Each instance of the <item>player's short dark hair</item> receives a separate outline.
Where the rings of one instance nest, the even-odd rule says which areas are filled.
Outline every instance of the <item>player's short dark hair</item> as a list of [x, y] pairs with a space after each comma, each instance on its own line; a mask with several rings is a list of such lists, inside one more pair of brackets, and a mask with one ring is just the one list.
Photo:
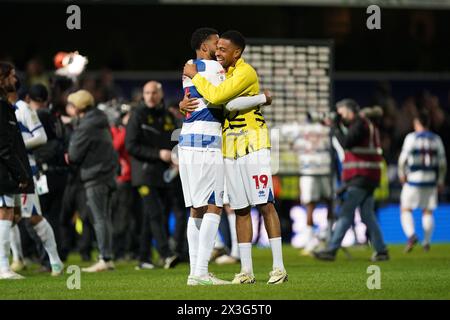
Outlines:
[[430, 115], [427, 109], [424, 109], [420, 110], [415, 118], [420, 122], [420, 124], [426, 128], [429, 128], [430, 124]]
[[43, 102], [47, 101], [48, 97], [48, 91], [46, 87], [42, 84], [39, 83], [34, 85], [29, 88], [29, 92], [28, 92], [30, 99], [39, 102]]
[[226, 39], [230, 41], [242, 50], [242, 52], [244, 51], [246, 46], [246, 42], [244, 36], [238, 31], [234, 30], [230, 30], [225, 32], [221, 35], [221, 38]]
[[191, 37], [191, 49], [196, 50], [200, 49], [201, 44], [205, 41], [212, 35], [219, 34], [219, 33], [216, 29], [206, 27], [202, 27], [194, 31]]

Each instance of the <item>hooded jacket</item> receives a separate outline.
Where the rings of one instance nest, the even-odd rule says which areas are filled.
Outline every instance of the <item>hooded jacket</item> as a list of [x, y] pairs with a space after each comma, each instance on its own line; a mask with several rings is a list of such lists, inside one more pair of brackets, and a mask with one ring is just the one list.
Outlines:
[[98, 184], [105, 183], [110, 183], [114, 182], [115, 173], [118, 167], [118, 157], [113, 145], [107, 117], [100, 109], [92, 108], [87, 110], [84, 116], [79, 120], [78, 124], [73, 133], [70, 140], [68, 153], [70, 162], [78, 166], [82, 183], [87, 187]]
[[[31, 169], [29, 164], [25, 146], [20, 130], [18, 126], [14, 108], [5, 98], [0, 97], [0, 194], [9, 194], [34, 193], [34, 185], [32, 177]], [[24, 189], [19, 188], [20, 182], [27, 182], [28, 186]]]

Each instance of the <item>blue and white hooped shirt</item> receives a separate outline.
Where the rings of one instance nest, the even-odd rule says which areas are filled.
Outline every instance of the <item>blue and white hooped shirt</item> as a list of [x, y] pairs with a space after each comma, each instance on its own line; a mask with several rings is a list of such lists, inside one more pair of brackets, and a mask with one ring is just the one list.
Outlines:
[[[33, 175], [37, 175], [38, 171], [35, 158], [32, 151], [34, 139], [35, 140], [46, 142], [47, 138], [44, 128], [38, 117], [37, 112], [30, 107], [26, 102], [20, 100], [14, 105], [15, 109], [15, 113], [18, 123], [26, 148], [27, 148], [28, 158], [32, 171]], [[38, 144], [42, 144], [39, 141]]]
[[[201, 150], [208, 148], [212, 148], [221, 150], [222, 146], [222, 133], [223, 111], [222, 105], [218, 106], [213, 105], [204, 99], [197, 90], [189, 77], [183, 76], [183, 88], [185, 93], [189, 92], [191, 98], [197, 98], [199, 103], [197, 109], [193, 112], [187, 114], [182, 127], [179, 139], [179, 147]], [[196, 64], [198, 73], [207, 79], [213, 85], [217, 86], [225, 80], [225, 72], [222, 66], [216, 60], [190, 60], [190, 62]]]
[[406, 173], [407, 181], [409, 185], [421, 187], [431, 187], [436, 186], [441, 175], [440, 171], [445, 160], [445, 152], [441, 138], [437, 135], [429, 131], [424, 131], [420, 132], [413, 132], [408, 134], [405, 139], [399, 159], [399, 168], [404, 168]]

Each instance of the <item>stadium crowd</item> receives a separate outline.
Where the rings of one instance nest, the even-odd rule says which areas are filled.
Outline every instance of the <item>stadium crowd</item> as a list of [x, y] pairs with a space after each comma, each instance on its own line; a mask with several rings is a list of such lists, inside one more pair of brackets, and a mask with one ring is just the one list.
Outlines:
[[[156, 81], [149, 81], [130, 98], [124, 96], [122, 89], [115, 83], [112, 71], [107, 69], [102, 70], [98, 78], [86, 76], [75, 79], [47, 73], [38, 59], [33, 59], [28, 62], [25, 72], [21, 73], [15, 86], [17, 97], [13, 104], [22, 101], [35, 111], [45, 131], [46, 141], [31, 149], [35, 159], [38, 180], [44, 175], [47, 180], [48, 190], [38, 190], [42, 214], [52, 227], [60, 259], [65, 262], [71, 252], [79, 252], [83, 261], [91, 261], [95, 242], [101, 259], [84, 271], [91, 272], [115, 268], [113, 261], [124, 259], [138, 261], [136, 269], [171, 268], [179, 262], [188, 262], [188, 251], [186, 232], [188, 212], [184, 205], [180, 181], [171, 151], [178, 142], [172, 138], [172, 132], [181, 126], [183, 116], [178, 107], [178, 103], [165, 104], [163, 85]], [[414, 130], [413, 121], [424, 109], [430, 114], [430, 129], [441, 136], [449, 155], [450, 139], [448, 129], [450, 118], [442, 108], [437, 97], [426, 91], [407, 98], [398, 108], [387, 84], [380, 84], [374, 95], [373, 104], [381, 107], [383, 111], [382, 117], [374, 121], [380, 130], [383, 155], [388, 164], [396, 164], [406, 135]], [[32, 224], [31, 219], [23, 219], [18, 222], [20, 233], [18, 240], [22, 249], [13, 249], [13, 270], [20, 271], [29, 260], [40, 262], [43, 271], [53, 271], [53, 262], [42, 238]], [[233, 251], [228, 226], [233, 224], [226, 214], [222, 218], [221, 232], [229, 249], [216, 253], [215, 258], [220, 255], [228, 256], [223, 263], [236, 262], [239, 257]], [[289, 217], [282, 199], [276, 204], [281, 217], [289, 225]], [[154, 260], [153, 249], [158, 250], [159, 262]], [[173, 227], [169, 218], [172, 211], [175, 222]], [[397, 178], [390, 177], [391, 184], [398, 184]], [[277, 190], [274, 195], [279, 197], [282, 190]], [[288, 231], [290, 226], [284, 226]]]

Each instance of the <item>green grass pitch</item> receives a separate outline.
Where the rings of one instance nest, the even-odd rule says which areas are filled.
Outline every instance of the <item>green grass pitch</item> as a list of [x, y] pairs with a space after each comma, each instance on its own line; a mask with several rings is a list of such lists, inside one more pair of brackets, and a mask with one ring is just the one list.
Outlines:
[[[298, 250], [288, 246], [284, 248], [285, 263], [289, 276], [289, 281], [281, 285], [269, 286], [266, 283], [271, 266], [271, 254], [270, 249], [253, 248], [253, 254], [255, 275], [258, 282], [254, 285], [239, 285], [198, 287], [188, 287], [186, 283], [188, 271], [188, 264], [184, 263], [171, 270], [158, 269], [134, 271], [135, 262], [119, 262], [115, 271], [93, 274], [81, 274], [81, 289], [69, 290], [66, 284], [69, 274], [54, 279], [48, 274], [37, 274], [33, 267], [21, 273], [27, 278], [23, 280], [0, 280], [1, 299], [180, 299], [184, 300], [195, 299], [229, 299], [238, 300], [242, 299], [261, 300], [284, 299], [288, 300], [299, 299], [450, 299], [450, 244], [434, 244], [430, 252], [425, 253], [419, 245], [409, 254], [402, 253], [403, 246], [390, 246], [391, 261], [375, 263], [368, 261], [372, 251], [364, 246], [349, 249], [353, 258], [349, 260], [341, 250], [335, 262], [316, 261], [309, 257], [301, 257]], [[374, 264], [381, 268], [381, 289], [368, 290], [366, 283], [368, 278], [367, 267]], [[210, 270], [219, 277], [230, 280], [239, 269], [238, 265], [221, 266], [212, 264]], [[80, 262], [78, 255], [73, 255], [66, 264], [88, 265]]]

